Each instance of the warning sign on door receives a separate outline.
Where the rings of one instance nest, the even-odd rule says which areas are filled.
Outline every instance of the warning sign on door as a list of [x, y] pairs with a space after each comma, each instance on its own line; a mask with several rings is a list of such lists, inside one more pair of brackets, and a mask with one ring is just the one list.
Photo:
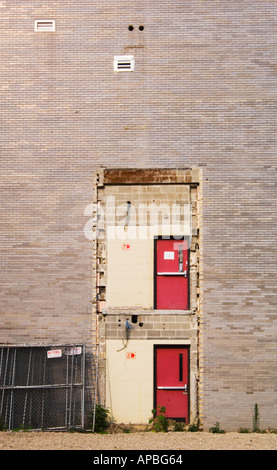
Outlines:
[[174, 251], [165, 251], [164, 254], [164, 259], [167, 260], [174, 260]]

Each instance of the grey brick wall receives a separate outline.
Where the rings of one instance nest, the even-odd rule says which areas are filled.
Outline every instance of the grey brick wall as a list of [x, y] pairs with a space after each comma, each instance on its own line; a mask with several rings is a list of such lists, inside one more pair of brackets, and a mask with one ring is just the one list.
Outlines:
[[[1, 76], [0, 91], [2, 115], [1, 126], [1, 341], [5, 343], [91, 341], [93, 327], [91, 317], [91, 271], [92, 261], [91, 242], [84, 236], [85, 208], [92, 200], [92, 176], [96, 167], [202, 167], [204, 178], [203, 201], [204, 243], [203, 398], [203, 418], [207, 427], [217, 421], [224, 427], [251, 426], [253, 405], [258, 402], [262, 426], [276, 426], [276, 147], [274, 125], [276, 114], [276, 58], [275, 54], [276, 2], [264, 0], [223, 1], [115, 1], [97, 2], [12, 0], [0, 2], [1, 58]], [[113, 74], [113, 56], [122, 54], [135, 55], [135, 72]], [[34, 20], [56, 19], [56, 33], [34, 33]], [[127, 30], [131, 23], [134, 31]]]

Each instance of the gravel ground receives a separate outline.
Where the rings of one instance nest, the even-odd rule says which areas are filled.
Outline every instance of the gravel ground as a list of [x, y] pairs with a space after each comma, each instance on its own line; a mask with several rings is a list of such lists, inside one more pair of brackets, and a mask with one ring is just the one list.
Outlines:
[[206, 432], [175, 432], [161, 433], [145, 432], [102, 434], [55, 432], [0, 432], [0, 450], [113, 450], [189, 450], [277, 450], [277, 434], [270, 433], [262, 434], [251, 433], [247, 434], [232, 432], [228, 432], [224, 434], [213, 434]]

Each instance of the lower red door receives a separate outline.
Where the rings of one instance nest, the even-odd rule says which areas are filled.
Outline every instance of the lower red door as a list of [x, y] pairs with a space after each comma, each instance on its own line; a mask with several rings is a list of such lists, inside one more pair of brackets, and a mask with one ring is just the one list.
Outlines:
[[154, 406], [158, 412], [159, 407], [165, 407], [165, 417], [176, 419], [181, 419], [188, 424], [188, 394], [189, 390], [188, 375], [188, 347], [162, 346], [155, 346], [155, 401]]

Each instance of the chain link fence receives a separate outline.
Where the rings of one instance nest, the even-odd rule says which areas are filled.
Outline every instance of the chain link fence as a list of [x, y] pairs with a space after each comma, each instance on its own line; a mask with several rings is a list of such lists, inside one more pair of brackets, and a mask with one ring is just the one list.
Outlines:
[[0, 428], [9, 430], [20, 429], [45, 430], [66, 429], [85, 429], [85, 386], [86, 364], [86, 349], [84, 344], [70, 344], [72, 345], [48, 346], [11, 346], [7, 347], [0, 346]]

